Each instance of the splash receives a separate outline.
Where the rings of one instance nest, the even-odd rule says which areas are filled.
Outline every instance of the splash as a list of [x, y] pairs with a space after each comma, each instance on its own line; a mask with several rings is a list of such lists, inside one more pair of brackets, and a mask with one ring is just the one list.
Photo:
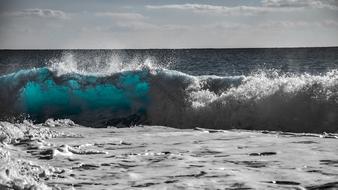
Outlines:
[[155, 60], [149, 57], [145, 61], [141, 61], [136, 57], [131, 61], [126, 63], [122, 61], [121, 57], [114, 54], [104, 60], [98, 59], [91, 60], [91, 62], [78, 60], [79, 58], [74, 57], [74, 55], [70, 53], [65, 53], [60, 59], [54, 60], [49, 63], [48, 68], [58, 76], [70, 74], [76, 74], [90, 76], [109, 76], [117, 73], [129, 71], [146, 70], [152, 71], [156, 69], [161, 69], [159, 68], [165, 69], [162, 66], [155, 64]]
[[205, 80], [197, 79], [194, 84], [189, 88], [193, 91], [190, 94], [189, 98], [195, 108], [206, 106], [218, 101], [221, 102], [226, 103], [227, 99], [236, 99], [242, 101], [250, 100], [254, 101], [258, 101], [268, 97], [270, 97], [278, 93], [290, 96], [295, 95], [301, 91], [312, 92], [311, 97], [318, 100], [320, 99], [328, 101], [331, 99], [336, 102], [338, 102], [336, 88], [338, 84], [338, 70], [332, 70], [322, 75], [298, 74], [285, 73], [281, 74], [275, 70], [269, 70], [265, 71], [261, 70], [248, 76], [242, 76], [227, 78], [222, 78], [224, 79], [241, 81], [240, 85], [233, 86], [233, 85], [221, 92], [217, 93], [203, 88], [207, 85]]

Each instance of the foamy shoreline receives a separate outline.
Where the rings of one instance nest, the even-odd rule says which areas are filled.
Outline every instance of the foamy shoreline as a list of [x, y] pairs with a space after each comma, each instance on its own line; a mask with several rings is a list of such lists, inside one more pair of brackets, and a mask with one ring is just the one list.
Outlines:
[[336, 179], [338, 175], [337, 147], [338, 143], [337, 134], [302, 134], [264, 131], [222, 130], [211, 130], [200, 128], [183, 130], [157, 126], [142, 126], [130, 128], [89, 128], [80, 126], [69, 120], [48, 120], [42, 124], [33, 124], [26, 121], [19, 124], [0, 122], [0, 189], [123, 189], [130, 188], [163, 189], [192, 188], [203, 189], [208, 188], [212, 189], [223, 188], [277, 189], [292, 188], [298, 189], [337, 188], [338, 184]]

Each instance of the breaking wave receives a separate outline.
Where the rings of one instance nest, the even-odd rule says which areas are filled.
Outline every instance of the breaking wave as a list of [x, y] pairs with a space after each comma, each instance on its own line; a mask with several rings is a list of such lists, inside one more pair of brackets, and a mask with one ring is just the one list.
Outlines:
[[318, 75], [282, 73], [274, 70], [261, 70], [246, 76], [194, 76], [156, 66], [149, 60], [142, 64], [78, 65], [68, 56], [66, 61], [55, 63], [45, 67], [19, 70], [17, 72], [0, 76], [0, 99], [1, 103], [0, 110], [2, 119], [24, 114], [29, 115], [31, 119], [37, 122], [42, 122], [49, 118], [69, 118], [81, 124], [92, 127], [101, 127], [110, 125], [125, 126], [140, 124], [163, 125], [180, 128], [188, 128], [199, 127], [221, 129], [229, 129], [276, 130], [298, 132], [338, 132], [338, 70], [332, 70]]

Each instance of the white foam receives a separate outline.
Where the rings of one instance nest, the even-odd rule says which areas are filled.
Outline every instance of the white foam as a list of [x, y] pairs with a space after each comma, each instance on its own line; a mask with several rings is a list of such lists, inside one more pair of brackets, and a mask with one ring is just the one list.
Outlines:
[[55, 60], [50, 63], [48, 67], [51, 71], [56, 73], [57, 76], [60, 76], [68, 74], [76, 74], [94, 76], [108, 76], [116, 73], [128, 71], [147, 70], [152, 71], [163, 68], [162, 66], [155, 64], [155, 62], [152, 58], [148, 57], [145, 61], [141, 61], [137, 58], [134, 58], [131, 62], [127, 63], [123, 63], [122, 58], [114, 54], [110, 56], [110, 58], [103, 64], [100, 63], [100, 60], [96, 59], [93, 61], [87, 64], [80, 62], [80, 60], [75, 59], [74, 55], [70, 53], [65, 53], [60, 60]]
[[279, 92], [289, 95], [293, 95], [301, 91], [318, 90], [311, 96], [314, 98], [324, 98], [328, 99], [334, 96], [338, 96], [338, 92], [336, 88], [338, 85], [338, 70], [332, 70], [328, 72], [320, 75], [312, 75], [307, 73], [303, 74], [289, 74], [291, 73], [281, 74], [276, 71], [260, 71], [248, 76], [242, 76], [243, 78], [240, 85], [226, 89], [218, 95], [207, 89], [203, 89], [205, 80], [196, 80], [189, 88], [189, 99], [194, 107], [201, 107], [216, 101], [221, 101], [226, 102], [228, 98], [234, 98], [240, 100], [259, 100], [273, 95]]

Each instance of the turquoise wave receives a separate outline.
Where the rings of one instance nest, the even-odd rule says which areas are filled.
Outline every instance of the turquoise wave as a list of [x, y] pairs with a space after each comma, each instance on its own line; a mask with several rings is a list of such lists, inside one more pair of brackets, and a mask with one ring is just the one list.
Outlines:
[[128, 115], [138, 113], [144, 113], [149, 102], [149, 85], [145, 80], [147, 73], [142, 71], [136, 72], [125, 72], [110, 76], [90, 76], [75, 74], [69, 74], [61, 76], [57, 76], [52, 72], [47, 67], [27, 70], [21, 70], [12, 74], [0, 77], [2, 92], [14, 95], [12, 98], [5, 98], [15, 105], [6, 107], [15, 109], [12, 111], [29, 114], [34, 120], [41, 121], [50, 117], [59, 118], [75, 116], [84, 113], [97, 112], [108, 113], [113, 117], [121, 115]]

